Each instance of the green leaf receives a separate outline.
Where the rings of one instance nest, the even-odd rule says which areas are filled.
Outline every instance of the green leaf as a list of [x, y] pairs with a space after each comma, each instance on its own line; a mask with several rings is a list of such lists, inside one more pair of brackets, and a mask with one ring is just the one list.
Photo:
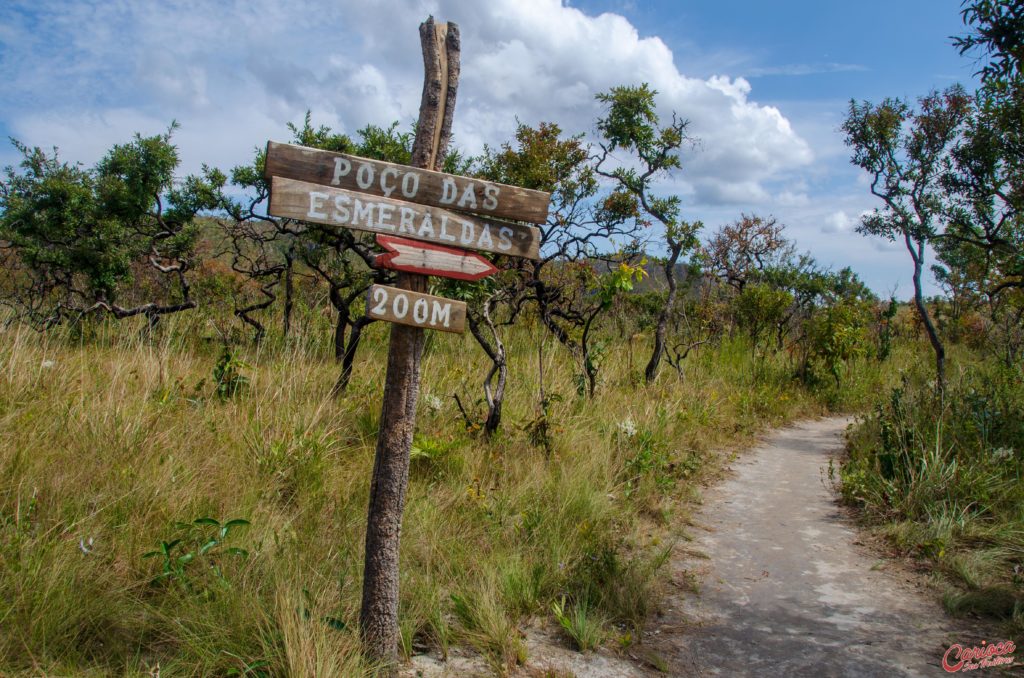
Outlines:
[[220, 532], [221, 538], [226, 538], [231, 529], [235, 527], [250, 526], [250, 521], [243, 519], [233, 519], [224, 524]]
[[346, 630], [347, 626], [344, 621], [332, 616], [324, 616], [323, 621], [331, 628], [338, 631], [342, 631]]
[[202, 517], [192, 521], [196, 525], [205, 525], [220, 526], [220, 522], [212, 518], [208, 517]]
[[226, 549], [226, 553], [230, 555], [238, 556], [244, 558], [248, 558], [249, 552], [245, 549], [234, 547]]
[[217, 539], [211, 539], [200, 547], [198, 551], [198, 555], [203, 555], [211, 549], [215, 547], [219, 542]]

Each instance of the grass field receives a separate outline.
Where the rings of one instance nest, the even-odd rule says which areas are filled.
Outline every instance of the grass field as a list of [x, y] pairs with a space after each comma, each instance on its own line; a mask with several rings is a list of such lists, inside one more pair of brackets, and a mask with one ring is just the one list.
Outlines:
[[[237, 372], [248, 380], [233, 397], [217, 397], [213, 373], [221, 349], [198, 319], [181, 318], [146, 339], [121, 327], [97, 326], [86, 337], [44, 336], [16, 327], [0, 333], [0, 640], [0, 673], [7, 675], [148, 675], [159, 664], [162, 676], [253, 675], [358, 675], [367, 669], [359, 656], [357, 627], [366, 505], [382, 386], [386, 327], [373, 325], [347, 394], [335, 401], [328, 396], [338, 368], [327, 357], [329, 332], [311, 322], [290, 344], [239, 349]], [[525, 325], [509, 336], [510, 382], [503, 429], [490, 441], [468, 430], [450, 395], [476, 400], [485, 365], [470, 336], [435, 335], [428, 341], [402, 544], [401, 648], [470, 646], [486, 656], [497, 675], [526, 657], [517, 626], [535, 615], [562, 625], [568, 643], [584, 648], [615, 639], [626, 645], [658, 602], [659, 568], [680, 536], [688, 503], [699, 499], [701, 482], [721, 467], [718, 450], [737, 446], [765, 427], [824, 412], [826, 401], [839, 408], [863, 406], [886, 378], [884, 366], [860, 362], [838, 392], [813, 395], [798, 385], [784, 357], [754, 358], [743, 340], [726, 341], [692, 355], [680, 377], [669, 368], [652, 388], [639, 385], [644, 356], [629, 358], [627, 343], [611, 341], [596, 399], [578, 397], [568, 354], [536, 327]], [[543, 358], [549, 418], [538, 421], [538, 363]]]

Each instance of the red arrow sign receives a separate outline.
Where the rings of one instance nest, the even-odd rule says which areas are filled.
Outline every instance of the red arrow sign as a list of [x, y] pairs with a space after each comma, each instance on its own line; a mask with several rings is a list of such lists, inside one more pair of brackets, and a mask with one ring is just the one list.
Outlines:
[[493, 274], [498, 270], [491, 262], [478, 254], [459, 249], [394, 236], [376, 235], [376, 242], [388, 251], [375, 257], [374, 263], [376, 267], [426, 275], [431, 275], [467, 281], [476, 281]]

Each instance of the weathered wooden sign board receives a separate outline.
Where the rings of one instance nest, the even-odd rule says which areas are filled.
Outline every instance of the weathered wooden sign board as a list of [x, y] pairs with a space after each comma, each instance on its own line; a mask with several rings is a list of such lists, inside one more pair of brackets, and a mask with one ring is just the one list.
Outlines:
[[551, 195], [544, 192], [343, 154], [270, 141], [267, 146], [265, 175], [286, 177], [310, 183], [350, 190], [386, 198], [394, 198], [431, 206], [476, 213], [492, 217], [542, 223], [546, 220]]
[[428, 274], [467, 280], [480, 279], [498, 270], [488, 260], [465, 249], [539, 259], [540, 229], [517, 222], [544, 223], [550, 194], [438, 172], [449, 142], [460, 70], [460, 39], [456, 24], [436, 24], [431, 17], [419, 27], [426, 76], [410, 167], [274, 142], [268, 143], [265, 174], [271, 185], [269, 213], [274, 216], [376, 233], [386, 253], [377, 257], [376, 265], [399, 270], [395, 286], [372, 285], [367, 295], [367, 314], [392, 323], [368, 512], [360, 625], [364, 654], [392, 677], [397, 667], [400, 538], [416, 412], [425, 329], [462, 333], [466, 317], [466, 303], [426, 294]]
[[466, 312], [466, 302], [380, 285], [372, 285], [367, 293], [367, 314], [374, 318], [411, 326], [457, 333], [464, 332]]
[[391, 234], [442, 245], [455, 246], [487, 252], [535, 259], [539, 257], [540, 232], [537, 228], [516, 223], [486, 219], [477, 216], [391, 198], [371, 196], [348, 190], [319, 185], [275, 175], [271, 180], [271, 198], [268, 210], [270, 215], [376, 233]]
[[409, 240], [393, 236], [377, 235], [375, 241], [388, 252], [375, 257], [374, 267], [425, 275], [431, 275], [467, 281], [476, 281], [493, 274], [498, 270], [489, 260], [477, 254], [454, 248]]

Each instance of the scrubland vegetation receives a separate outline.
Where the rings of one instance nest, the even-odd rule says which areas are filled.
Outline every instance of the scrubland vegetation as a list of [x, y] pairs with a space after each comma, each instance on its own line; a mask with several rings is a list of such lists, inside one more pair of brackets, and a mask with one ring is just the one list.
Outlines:
[[[953, 40], [960, 53], [975, 58], [981, 85], [972, 95], [958, 86], [922, 97], [915, 106], [892, 98], [876, 105], [852, 102], [844, 129], [856, 163], [873, 175], [872, 191], [885, 205], [863, 220], [862, 231], [904, 241], [913, 263], [916, 321], [928, 337], [934, 361], [932, 370], [917, 363], [900, 376], [900, 383], [880, 397], [851, 436], [850, 459], [841, 469], [842, 495], [902, 551], [920, 557], [947, 576], [946, 608], [955, 613], [975, 613], [1007, 620], [1014, 635], [1024, 629], [1024, 432], [1024, 171], [1024, 71], [1020, 68], [1024, 38], [1024, 8], [1019, 3], [982, 1], [962, 3], [967, 34]], [[929, 302], [922, 295], [921, 274], [928, 266], [929, 247], [938, 259], [932, 270], [945, 295]]]
[[[768, 215], [744, 214], [714, 230], [683, 218], [685, 205], [658, 190], [659, 179], [684, 168], [691, 140], [681, 117], [663, 125], [647, 85], [614, 88], [598, 97], [603, 109], [592, 143], [551, 123], [520, 127], [515, 138], [472, 159], [451, 152], [444, 169], [554, 193], [538, 262], [494, 257], [501, 272], [479, 283], [438, 283], [432, 291], [468, 303], [467, 334], [428, 336], [402, 539], [400, 624], [403, 656], [459, 645], [477, 650], [500, 675], [528, 659], [519, 629], [530, 619], [547, 620], [581, 651], [641, 643], [640, 628], [658, 604], [661, 567], [687, 533], [687, 512], [735, 449], [769, 426], [829, 411], [859, 413], [847, 458], [833, 474], [842, 497], [894, 544], [947, 574], [949, 610], [994, 615], [1024, 629], [1024, 423], [1021, 141], [1019, 48], [985, 32], [1006, 18], [983, 1], [970, 6], [965, 51], [983, 45], [993, 61], [976, 96], [956, 88], [918, 102], [852, 103], [843, 132], [884, 207], [864, 220], [861, 231], [906, 243], [916, 288], [911, 302], [878, 298], [850, 269], [830, 270], [798, 250], [781, 222]], [[87, 169], [20, 145], [25, 161], [0, 181], [0, 672], [9, 675], [218, 675], [361, 675], [375, 668], [361, 656], [358, 628], [363, 539], [389, 329], [367, 317], [363, 299], [369, 284], [392, 282], [391, 273], [371, 268], [373, 241], [347, 231], [268, 217], [262, 152], [249, 165], [178, 179], [172, 127], [166, 135], [133, 138]], [[353, 138], [313, 124], [309, 116], [289, 131], [294, 143], [406, 163], [413, 134], [370, 124]], [[934, 253], [944, 295], [928, 299], [920, 279]]]
[[[357, 626], [364, 526], [385, 348], [383, 327], [374, 326], [345, 397], [330, 397], [336, 375], [326, 318], [310, 312], [288, 346], [274, 341], [235, 350], [227, 371], [212, 327], [180, 317], [146, 338], [106, 325], [88, 329], [86, 336], [38, 335], [25, 328], [5, 331], [0, 350], [0, 462], [3, 468], [0, 588], [4, 626], [0, 663], [7, 674], [145, 675], [159, 663], [163, 675], [354, 675], [360, 672]], [[795, 382], [788, 358], [755, 356], [746, 338], [725, 339], [688, 357], [681, 372], [644, 387], [640, 365], [630, 369], [627, 341], [611, 343], [601, 387], [593, 400], [578, 396], [569, 355], [527, 323], [508, 339], [511, 379], [504, 427], [489, 440], [467, 427], [451, 395], [469, 390], [488, 362], [467, 336], [436, 335], [428, 345], [403, 540], [401, 622], [404, 653], [458, 643], [484, 652], [499, 673], [525, 658], [517, 626], [531, 616], [566, 618], [570, 641], [586, 649], [597, 641], [628, 645], [657, 601], [659, 569], [674, 544], [685, 537], [686, 500], [699, 499], [700, 483], [721, 468], [720, 450], [741, 444], [766, 426], [824, 411], [819, 399]], [[861, 360], [844, 384], [863, 403], [884, 378], [884, 367]], [[546, 414], [538, 404], [538, 359], [544, 362]], [[223, 535], [221, 525], [243, 519]]]

